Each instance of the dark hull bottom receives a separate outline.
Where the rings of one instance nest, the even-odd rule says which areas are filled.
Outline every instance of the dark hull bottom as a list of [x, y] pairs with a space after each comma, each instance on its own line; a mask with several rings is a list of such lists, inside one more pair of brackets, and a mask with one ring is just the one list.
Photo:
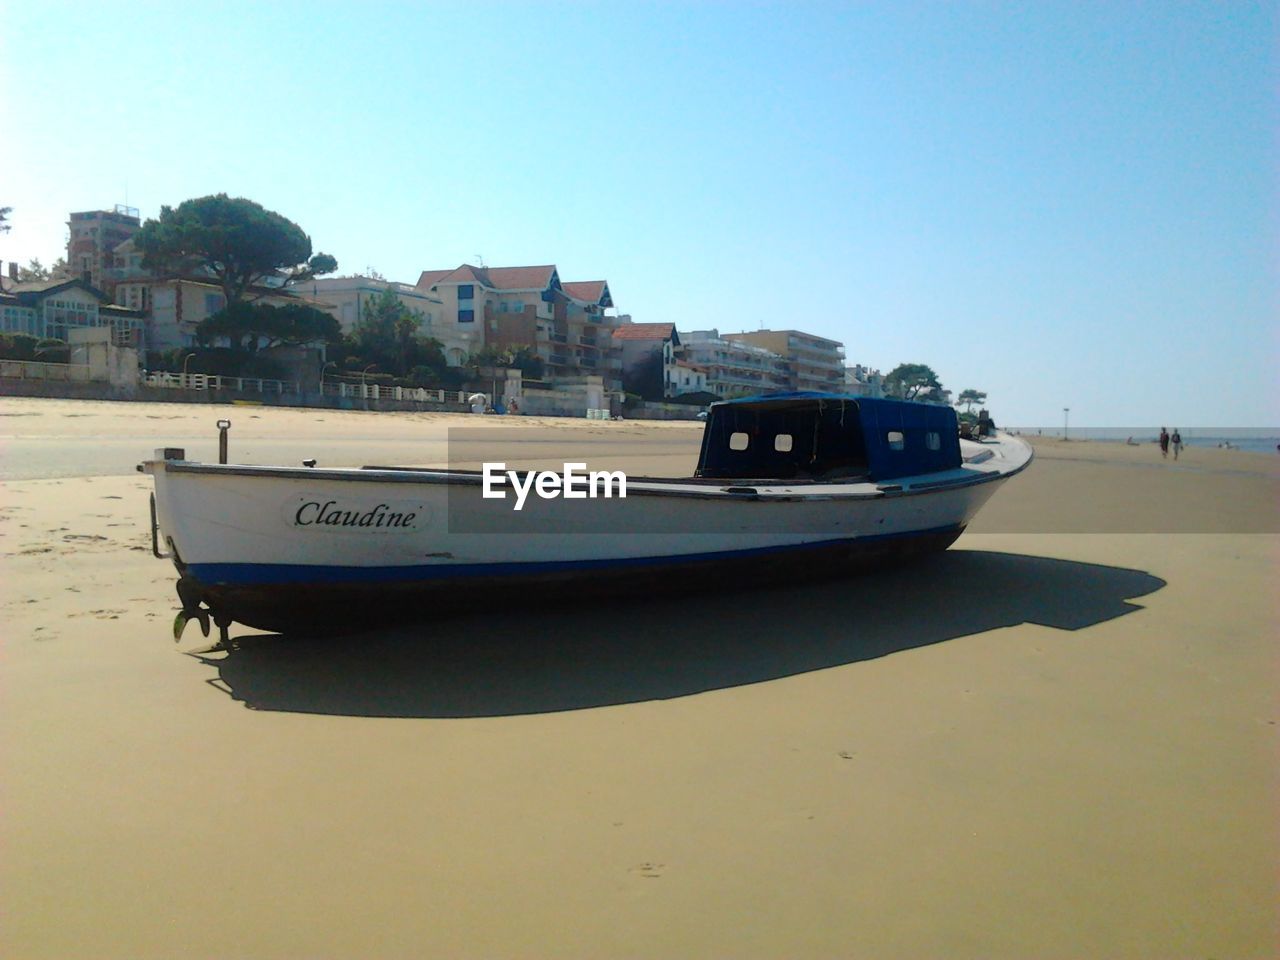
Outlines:
[[654, 588], [667, 593], [702, 593], [846, 576], [947, 549], [961, 534], [964, 527], [894, 537], [855, 540], [712, 559], [666, 559], [656, 562], [526, 574], [408, 581], [243, 584], [204, 583], [180, 566], [179, 592], [188, 605], [202, 601], [220, 622], [236, 622], [250, 627], [290, 634], [346, 633], [397, 622], [424, 621], [443, 614], [486, 611], [495, 605], [527, 607], [619, 595], [636, 596]]

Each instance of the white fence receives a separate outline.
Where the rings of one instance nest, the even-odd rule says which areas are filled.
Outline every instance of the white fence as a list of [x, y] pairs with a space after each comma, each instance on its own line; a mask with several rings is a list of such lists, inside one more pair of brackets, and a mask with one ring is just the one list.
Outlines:
[[322, 395], [345, 398], [406, 401], [466, 404], [469, 394], [461, 391], [448, 391], [439, 389], [415, 388], [383, 385], [372, 383], [354, 383], [330, 380], [322, 384]]
[[90, 382], [90, 366], [86, 364], [47, 363], [34, 361], [0, 360], [0, 377], [6, 378], [71, 382]]
[[297, 383], [270, 379], [241, 377], [229, 377], [201, 374], [179, 374], [163, 372], [147, 373], [144, 383], [148, 387], [195, 390], [226, 390], [273, 395], [299, 393]]

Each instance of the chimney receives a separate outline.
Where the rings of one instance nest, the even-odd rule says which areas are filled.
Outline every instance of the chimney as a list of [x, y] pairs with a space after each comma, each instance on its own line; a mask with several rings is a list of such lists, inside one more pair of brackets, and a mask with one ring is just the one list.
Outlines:
[[10, 280], [17, 283], [18, 277], [18, 266], [17, 262], [11, 261], [8, 267], [8, 272]]

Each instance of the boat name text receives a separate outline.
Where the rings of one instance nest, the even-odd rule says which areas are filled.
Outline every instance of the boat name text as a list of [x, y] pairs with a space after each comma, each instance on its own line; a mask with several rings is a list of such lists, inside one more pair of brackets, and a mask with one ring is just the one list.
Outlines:
[[315, 526], [357, 528], [379, 530], [409, 529], [413, 527], [418, 512], [401, 507], [395, 508], [386, 503], [380, 503], [370, 508], [342, 509], [336, 500], [304, 500], [294, 514], [294, 525], [300, 527]]
[[506, 462], [484, 462], [482, 496], [487, 499], [506, 499], [508, 483], [515, 491], [514, 511], [521, 511], [531, 489], [542, 499], [580, 499], [615, 496], [626, 498], [626, 477], [624, 471], [587, 471], [586, 463], [565, 463], [562, 474], [551, 471], [525, 471], [522, 479], [520, 471], [506, 469]]

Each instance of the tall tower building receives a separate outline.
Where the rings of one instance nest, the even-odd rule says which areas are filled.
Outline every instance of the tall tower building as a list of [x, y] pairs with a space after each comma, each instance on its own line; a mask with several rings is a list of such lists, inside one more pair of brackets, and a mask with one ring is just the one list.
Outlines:
[[80, 278], [87, 276], [91, 285], [109, 293], [110, 278], [108, 272], [115, 267], [114, 249], [133, 236], [141, 227], [138, 209], [116, 204], [114, 211], [72, 212], [68, 222], [69, 234], [66, 258], [70, 275]]

